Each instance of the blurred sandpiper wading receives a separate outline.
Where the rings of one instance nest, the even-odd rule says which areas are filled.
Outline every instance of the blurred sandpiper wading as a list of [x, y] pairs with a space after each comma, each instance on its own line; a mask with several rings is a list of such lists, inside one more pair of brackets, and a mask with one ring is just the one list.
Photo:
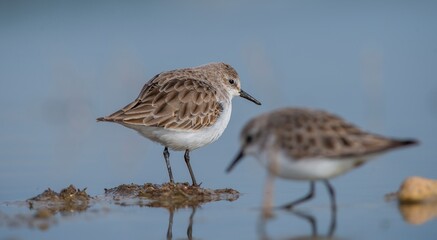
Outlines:
[[290, 209], [296, 205], [310, 199], [314, 196], [315, 181], [323, 181], [328, 189], [330, 195], [332, 208], [336, 209], [334, 190], [328, 180], [351, 170], [363, 164], [373, 157], [389, 150], [415, 144], [417, 140], [407, 139], [394, 139], [366, 132], [347, 122], [335, 115], [324, 111], [298, 108], [284, 108], [255, 117], [246, 124], [241, 133], [241, 150], [233, 162], [227, 167], [227, 172], [231, 171], [236, 164], [246, 155], [251, 155], [255, 157], [267, 168], [270, 177], [275, 176], [287, 179], [310, 181], [310, 192], [305, 196], [281, 207]]

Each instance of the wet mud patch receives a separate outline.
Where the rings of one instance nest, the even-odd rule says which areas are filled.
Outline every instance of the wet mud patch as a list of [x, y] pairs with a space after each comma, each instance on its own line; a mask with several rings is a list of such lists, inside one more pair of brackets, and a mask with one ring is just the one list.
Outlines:
[[93, 199], [86, 192], [86, 188], [82, 190], [78, 189], [75, 186], [71, 185], [68, 187], [63, 189], [58, 193], [54, 191], [49, 188], [42, 193], [38, 195], [27, 200], [30, 209], [48, 209], [54, 213], [59, 212], [71, 212], [84, 211], [88, 208], [90, 200]]
[[222, 201], [234, 201], [238, 199], [240, 195], [238, 191], [229, 188], [223, 189], [208, 189], [197, 186], [192, 186], [188, 183], [170, 183], [158, 184], [146, 183], [142, 185], [132, 184], [125, 184], [109, 189], [105, 189], [105, 196], [110, 197], [119, 205], [136, 205], [152, 207], [161, 207], [171, 209], [175, 209], [189, 207], [196, 207], [209, 202]]
[[188, 222], [188, 226], [186, 230], [187, 235], [187, 239], [193, 239], [193, 221], [196, 211], [201, 205], [218, 201], [234, 201], [238, 199], [240, 195], [238, 191], [231, 189], [208, 189], [197, 186], [192, 186], [188, 183], [170, 183], [158, 184], [146, 183], [142, 185], [132, 184], [123, 184], [119, 186], [105, 190], [105, 198], [110, 199], [114, 204], [122, 206], [135, 206], [144, 207], [163, 208], [168, 210], [169, 214], [167, 231], [166, 233], [167, 239], [172, 239], [173, 234], [172, 232], [173, 220], [175, 213], [178, 209], [187, 208], [191, 208], [191, 213]]
[[90, 202], [93, 198], [86, 193], [86, 189], [81, 190], [72, 185], [63, 189], [58, 193], [49, 188], [40, 194], [25, 201], [16, 202], [11, 204], [13, 206], [27, 206], [30, 212], [11, 215], [0, 212], [0, 225], [5, 225], [9, 227], [22, 227], [37, 228], [41, 230], [46, 230], [52, 225], [57, 223], [59, 219], [55, 217], [58, 213], [64, 216], [68, 216], [78, 212], [86, 211], [90, 207]]
[[111, 211], [113, 205], [124, 206], [155, 207], [165, 208], [170, 211], [171, 220], [175, 210], [182, 208], [191, 208], [193, 213], [190, 218], [190, 227], [196, 208], [206, 203], [218, 201], [233, 201], [238, 199], [240, 195], [238, 191], [231, 189], [208, 189], [189, 185], [188, 183], [160, 184], [145, 183], [141, 185], [133, 184], [123, 184], [119, 186], [105, 190], [104, 194], [95, 196], [91, 196], [86, 192], [86, 188], [81, 190], [71, 185], [57, 192], [49, 188], [38, 195], [24, 201], [8, 202], [0, 202], [0, 227], [25, 228], [36, 228], [42, 230], [46, 230], [52, 226], [69, 218], [82, 214], [88, 219], [93, 216], [98, 217]]

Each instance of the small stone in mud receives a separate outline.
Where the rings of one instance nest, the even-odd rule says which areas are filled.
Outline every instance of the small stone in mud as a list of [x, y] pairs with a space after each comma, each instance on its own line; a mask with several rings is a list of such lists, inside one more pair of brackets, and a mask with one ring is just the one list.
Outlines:
[[81, 190], [71, 185], [70, 186], [62, 190], [58, 193], [49, 188], [40, 194], [27, 200], [26, 201], [31, 212], [30, 214], [24, 214], [8, 215], [0, 213], [0, 225], [7, 225], [13, 227], [28, 226], [30, 229], [35, 227], [41, 230], [45, 230], [57, 222], [56, 213], [61, 212], [63, 217], [73, 212], [79, 212], [87, 210], [89, 208], [91, 197], [86, 193], [86, 189]]
[[28, 199], [28, 201], [59, 201], [59, 194], [49, 188], [42, 193], [32, 198]]

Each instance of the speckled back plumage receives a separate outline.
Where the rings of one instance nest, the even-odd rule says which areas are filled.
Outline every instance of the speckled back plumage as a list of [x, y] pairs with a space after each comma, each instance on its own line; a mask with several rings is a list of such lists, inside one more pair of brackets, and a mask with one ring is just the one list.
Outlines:
[[217, 120], [223, 110], [223, 106], [219, 99], [225, 99], [230, 102], [231, 97], [223, 86], [222, 80], [230, 78], [238, 79], [238, 74], [230, 65], [222, 63], [214, 63], [198, 67], [181, 69], [160, 73], [153, 78], [145, 85], [136, 99], [122, 109], [106, 117], [97, 119], [100, 121], [111, 121], [129, 125], [139, 125], [164, 128], [168, 129], [191, 130], [196, 130], [213, 125]]
[[401, 141], [366, 132], [347, 122], [335, 115], [324, 111], [298, 108], [286, 108], [265, 114], [251, 120], [245, 127], [242, 133], [242, 137], [255, 134], [254, 138], [262, 138], [261, 144], [266, 144], [268, 136], [275, 135], [275, 145], [287, 154], [291, 158], [297, 160], [301, 159], [322, 157], [327, 158], [343, 158], [364, 156], [384, 151], [399, 146], [411, 144], [411, 141]]

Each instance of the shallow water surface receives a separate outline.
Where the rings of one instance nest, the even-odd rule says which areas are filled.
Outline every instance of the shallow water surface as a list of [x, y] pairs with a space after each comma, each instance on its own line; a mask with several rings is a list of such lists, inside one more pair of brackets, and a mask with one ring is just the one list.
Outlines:
[[[310, 2], [287, 1], [267, 4], [257, 1], [171, 2], [129, 2], [1, 1], [0, 6], [0, 108], [0, 239], [102, 239], [236, 239], [292, 239], [317, 236], [337, 239], [432, 239], [437, 233], [436, 207], [432, 205], [401, 207], [394, 201], [385, 201], [384, 196], [397, 190], [404, 179], [413, 175], [436, 179], [437, 87], [437, 27], [437, 5], [434, 1], [335, 2], [316, 1]], [[172, 209], [144, 205], [137, 199], [119, 204], [111, 198], [105, 198], [105, 190], [124, 184], [165, 183], [168, 177], [160, 146], [119, 125], [107, 123], [96, 123], [95, 118], [114, 112], [134, 99], [145, 82], [161, 71], [204, 64], [224, 60], [239, 72], [243, 89], [263, 103], [261, 107], [240, 98], [234, 98], [231, 121], [219, 141], [191, 152], [191, 164], [202, 187], [210, 189], [232, 188], [240, 192], [238, 199], [231, 201], [218, 201]], [[266, 173], [253, 158], [246, 157], [229, 175], [224, 171], [239, 149], [239, 131], [252, 116], [284, 106], [300, 106], [323, 109], [337, 114], [367, 130], [389, 136], [415, 138], [421, 142], [418, 146], [390, 152], [355, 170], [331, 181], [335, 188], [338, 206], [334, 224], [328, 196], [323, 184], [317, 184], [315, 199], [298, 207], [295, 211], [274, 210], [274, 217], [264, 223], [260, 220]], [[38, 195], [48, 188], [59, 191], [72, 183], [94, 198], [85, 209], [38, 213], [36, 208], [30, 209], [26, 200]], [[309, 183], [276, 180], [273, 200], [275, 205], [284, 204], [307, 194]], [[171, 152], [170, 158], [176, 182], [189, 182], [190, 177], [183, 160], [183, 152]]]

